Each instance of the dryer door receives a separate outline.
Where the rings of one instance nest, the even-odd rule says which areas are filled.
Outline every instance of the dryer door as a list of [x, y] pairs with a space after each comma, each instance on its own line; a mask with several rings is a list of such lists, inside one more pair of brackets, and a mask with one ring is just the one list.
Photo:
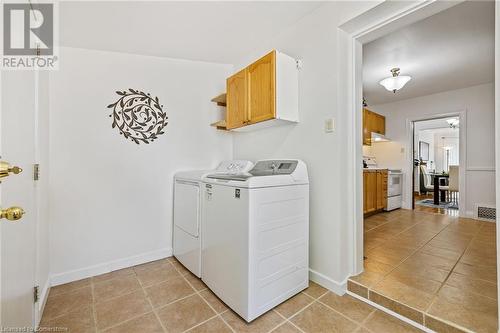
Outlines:
[[200, 190], [199, 183], [178, 180], [175, 182], [174, 215], [174, 225], [195, 237], [199, 237], [200, 207]]

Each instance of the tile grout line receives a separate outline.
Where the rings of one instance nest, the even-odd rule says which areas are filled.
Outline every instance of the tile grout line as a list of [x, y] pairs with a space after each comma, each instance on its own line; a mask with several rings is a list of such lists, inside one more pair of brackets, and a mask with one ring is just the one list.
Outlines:
[[[474, 233], [474, 234], [469, 241], [459, 257], [455, 262], [455, 263], [444, 280], [440, 285], [439, 289], [434, 293], [433, 298], [429, 306], [423, 311], [417, 310], [423, 314], [424, 324], [425, 328], [425, 317], [435, 301], [439, 292], [446, 283], [456, 267], [462, 258], [470, 247], [473, 242], [477, 237], [484, 225], [481, 225]], [[406, 260], [427, 245], [440, 234], [451, 226], [453, 222], [448, 223], [448, 224], [429, 240], [416, 249], [410, 256], [406, 258], [401, 262], [396, 265], [383, 279], [376, 283], [377, 285], [381, 281], [388, 275], [393, 272], [396, 268], [401, 266]], [[378, 293], [370, 287], [367, 287], [355, 281], [351, 281], [357, 284], [366, 288], [367, 288], [368, 292], [372, 291]], [[463, 329], [460, 325], [452, 324], [450, 326], [458, 328]], [[448, 321], [432, 316], [431, 317], [444, 322], [448, 323]], [[409, 306], [403, 303], [392, 299], [393, 298], [387, 297], [394, 301], [403, 305]], [[479, 296], [491, 299], [489, 297], [473, 293]], [[453, 219], [459, 220], [459, 216]], [[470, 331], [467, 328], [466, 331]], [[442, 258], [444, 257], [436, 256]]]
[[[139, 285], [140, 285], [145, 297], [150, 305], [150, 306], [155, 317], [158, 321], [160, 325], [162, 328], [163, 332], [167, 333], [168, 332], [162, 321], [159, 316], [151, 300], [148, 295], [144, 286], [140, 279], [137, 275], [134, 269], [134, 273], [136, 274]], [[167, 262], [175, 269], [170, 263], [168, 260]]]
[[97, 329], [97, 332], [101, 332], [100, 333], [108, 331], [111, 329], [115, 328], [125, 323], [130, 322], [143, 316], [151, 312], [152, 311], [146, 311], [148, 312], [141, 313], [130, 317], [125, 320], [112, 325], [104, 328], [102, 329]]
[[361, 327], [368, 330], [368, 331], [373, 332], [370, 329], [365, 326], [365, 325], [369, 320], [369, 319], [375, 315], [376, 311], [378, 311], [377, 307], [376, 309], [375, 307], [374, 310], [361, 322], [360, 327]]
[[[358, 330], [362, 325], [357, 323], [354, 319], [352, 319], [349, 317], [338, 311], [326, 304], [321, 301], [320, 298], [324, 297], [326, 295], [331, 291], [327, 290], [316, 298], [315, 298], [304, 292], [304, 294], [305, 294], [313, 299], [313, 301], [309, 304], [288, 318], [287, 318], [282, 315], [277, 311], [274, 308], [273, 310], [297, 328], [302, 332], [305, 332], [292, 322], [291, 319], [295, 317], [302, 312], [316, 303], [320, 304], [324, 306], [335, 313], [346, 319], [350, 322], [357, 326], [356, 327], [355, 330]], [[370, 315], [375, 312], [374, 310]], [[273, 328], [276, 329], [277, 327]]]
[[[110, 298], [102, 302], [110, 301], [120, 297], [129, 295], [140, 290], [142, 291], [145, 298], [151, 306], [151, 310], [155, 315], [163, 329], [166, 331], [162, 322], [159, 318], [156, 312], [157, 309], [160, 309], [179, 301], [194, 295], [197, 293], [193, 289], [193, 293], [163, 305], [159, 306], [155, 308], [152, 303], [152, 302], [149, 298], [145, 289], [146, 288], [166, 282], [167, 280], [144, 287], [142, 283], [137, 275], [134, 270], [133, 274], [136, 278], [141, 288], [131, 291], [125, 294]], [[115, 327], [138, 318], [150, 312], [151, 311], [147, 311], [147, 312], [134, 316], [106, 328], [103, 330], [108, 330]], [[164, 260], [167, 258], [157, 260], [157, 261]], [[137, 266], [130, 266], [133, 268]], [[173, 268], [177, 271], [175, 267]], [[170, 263], [169, 261], [166, 262]], [[109, 279], [112, 280], [114, 279]]]
[[[272, 310], [284, 319], [285, 319], [282, 323], [270, 330], [269, 332], [271, 332], [284, 325], [287, 323], [288, 323], [296, 328], [302, 333], [307, 333], [298, 326], [296, 325], [283, 315], [280, 313], [274, 308]], [[302, 311], [304, 309], [302, 309], [297, 312], [297, 313]], [[312, 303], [311, 301], [311, 305], [314, 301], [314, 298]]]
[[[404, 229], [397, 233], [392, 236], [391, 236], [386, 240], [390, 240], [396, 238], [396, 236], [397, 236], [407, 231], [413, 227], [423, 222], [417, 222], [413, 224]], [[394, 220], [389, 221], [381, 225], [369, 230], [365, 232], [363, 232], [363, 235], [368, 232], [376, 229], [377, 228], [390, 223], [392, 222], [396, 222], [397, 224], [396, 219], [398, 218], [394, 218]], [[381, 244], [365, 249], [367, 250], [371, 250], [383, 246], [383, 244]]]
[[[484, 227], [482, 225], [475, 233], [474, 235], [468, 243], [466, 247], [461, 254], [448, 274], [438, 290], [436, 292], [433, 298], [433, 299], [427, 308], [424, 312], [424, 320], [425, 322], [425, 317], [432, 306], [435, 302], [438, 296], [437, 297], [438, 294], [446, 283], [456, 267], [469, 248], [481, 229]], [[484, 297], [489, 298], [485, 296], [484, 296], [474, 293], [475, 294]], [[437, 318], [435, 319], [442, 320], [438, 318]]]
[[[363, 287], [367, 288], [368, 292], [373, 291], [376, 293], [380, 293], [373, 289], [373, 288], [381, 282], [389, 275], [392, 273], [410, 258], [427, 245], [435, 238], [451, 225], [451, 223], [448, 223], [447, 225], [438, 232], [430, 239], [424, 243], [416, 247], [415, 250], [401, 261], [396, 264], [387, 274], [385, 274], [383, 278], [375, 284], [373, 286], [369, 287], [362, 285]], [[424, 223], [426, 222], [422, 221], [415, 224], [415, 225]], [[389, 297], [382, 294], [381, 295], [390, 299], [393, 299]], [[424, 313], [423, 311], [415, 309], [416, 310], [420, 312]], [[398, 301], [394, 300], [395, 301], [399, 303]], [[400, 303], [404, 305], [406, 304]], [[409, 306], [412, 308], [414, 307]], [[396, 236], [400, 234], [395, 235]]]
[[[306, 310], [306, 309], [310, 307], [315, 303], [316, 303], [317, 299], [313, 299], [313, 301], [309, 304], [305, 306], [305, 307], [298, 311], [294, 314], [288, 318], [289, 319], [287, 320], [291, 322], [291, 318], [292, 319], [298, 315], [302, 312]], [[293, 325], [293, 322], [292, 323]]]
[[231, 330], [231, 332], [235, 333], [235, 331], [227, 322], [221, 315], [225, 313], [230, 310], [227, 309], [219, 313], [216, 310], [201, 294], [202, 291], [209, 290], [208, 288], [200, 289], [202, 290], [197, 290], [187, 278], [185, 277], [187, 274], [183, 275], [172, 263], [172, 265], [176, 270], [188, 284], [189, 285], [194, 289], [196, 293], [209, 307], [216, 315], [203, 322], [196, 325], [188, 329], [187, 331], [191, 330], [198, 326], [199, 326], [212, 319], [217, 317], [221, 319], [226, 326]]
[[[419, 310], [411, 306], [407, 305], [392, 298], [388, 296], [386, 296], [374, 289], [374, 287], [384, 280], [388, 276], [398, 268], [404, 263], [411, 257], [428, 244], [436, 237], [442, 232], [449, 227], [451, 223], [448, 223], [447, 225], [434, 235], [434, 236], [424, 243], [416, 247], [415, 250], [389, 270], [385, 275], [384, 273], [382, 278], [376, 283], [369, 287], [355, 281], [350, 281], [367, 289], [367, 299], [369, 299], [370, 292], [378, 293], [383, 296], [393, 301], [413, 309], [421, 313], [425, 319], [425, 311]], [[390, 238], [396, 238], [396, 236], [408, 230], [414, 226], [421, 224], [426, 223], [425, 221], [421, 221], [414, 224], [410, 227], [399, 233]]]
[[218, 314], [214, 314], [214, 315], [203, 321], [183, 331], [180, 332], [183, 333], [189, 332], [196, 328], [201, 326], [206, 323], [216, 318], [218, 318]]
[[[91, 290], [91, 298], [93, 299], [93, 289], [91, 285], [91, 284], [84, 286], [70, 291], [64, 292], [60, 294], [55, 296], [56, 297], [74, 292], [81, 290], [85, 288], [90, 288]], [[77, 309], [68, 310], [58, 315], [51, 318], [47, 319], [47, 321], [52, 321], [56, 319], [58, 319], [74, 311], [78, 311], [78, 307]], [[93, 304], [93, 300], [89, 306], [92, 307], [94, 303]], [[42, 318], [40, 319], [43, 319], [43, 315], [42, 313]]]
[[[152, 312], [156, 315], [154, 312], [154, 309], [141, 282], [136, 273], [134, 269], [132, 274], [129, 275], [134, 275], [137, 280], [139, 284], [140, 288], [132, 291], [123, 295], [117, 296], [106, 300], [101, 302], [107, 302], [107, 301], [116, 299], [116, 298], [132, 294], [141, 290], [143, 294], [145, 299], [147, 300], [151, 307], [151, 312]], [[149, 313], [149, 311], [142, 313], [132, 316], [125, 320], [100, 330], [96, 328], [97, 333], [98, 332], [104, 332], [108, 331], [125, 323], [130, 322], [143, 316]], [[160, 320], [159, 319], [160, 325], [164, 331], [165, 332], [166, 332]], [[115, 278], [111, 278], [109, 281], [113, 280]], [[130, 267], [133, 269], [134, 266]], [[106, 281], [101, 281], [104, 282]]]
[[[362, 285], [362, 286], [366, 288], [370, 291], [370, 290], [374, 290], [376, 292], [373, 288], [389, 275], [393, 272], [409, 259], [409, 258], [415, 254], [420, 250], [427, 245], [442, 232], [449, 227], [451, 223], [449, 223], [442, 229], [437, 233], [430, 239], [421, 245], [416, 248], [413, 252], [398, 263], [386, 274], [384, 274], [384, 277], [379, 281], [375, 284], [373, 286], [369, 287]], [[424, 223], [426, 222], [422, 221], [415, 224], [415, 225]], [[395, 236], [399, 235], [399, 233], [396, 235]], [[409, 229], [409, 228], [405, 230], [405, 231]]]
[[[308, 308], [318, 301], [319, 297], [321, 297], [325, 295], [330, 291], [326, 290], [325, 292], [316, 298], [308, 294], [304, 291], [301, 292], [314, 300], [309, 304], [305, 306], [305, 307], [298, 311], [287, 319], [288, 322], [298, 329], [300, 330], [298, 331], [304, 332], [301, 328], [294, 323], [293, 323], [291, 319], [295, 317]], [[273, 310], [277, 312], [274, 308]]]
[[319, 299], [317, 301], [324, 306], [340, 315], [345, 318], [357, 325], [360, 326], [355, 320], [351, 318], [337, 310], [324, 303]]
[[92, 299], [92, 303], [91, 305], [93, 320], [96, 333], [98, 331], [97, 314], [95, 298], [94, 282], [93, 282], [92, 278], [90, 278], [91, 293]]
[[[363, 232], [368, 232], [376, 229], [377, 228], [387, 224], [388, 222], [389, 224], [392, 220], [393, 219], [386, 221], [383, 223], [372, 228], [365, 231]], [[370, 217], [369, 215], [368, 219]], [[373, 216], [375, 216], [374, 214]]]
[[[440, 321], [448, 325], [463, 331], [463, 332], [468, 333], [477, 333], [467, 328], [463, 327], [462, 326], [447, 320], [439, 318], [433, 315], [429, 315], [429, 317], [434, 318], [432, 319]], [[425, 327], [427, 327], [426, 325]]]
[[[418, 225], [426, 222], [422, 221], [419, 221], [421, 222], [417, 222], [411, 225], [397, 233], [389, 237], [388, 237], [387, 241], [395, 239], [401, 234]], [[371, 250], [385, 245], [381, 244], [368, 249], [366, 250]], [[399, 218], [394, 218], [394, 220], [390, 220], [397, 223], [399, 223], [395, 220]], [[439, 233], [447, 227], [448, 225], [447, 226], [438, 232]], [[434, 235], [433, 239], [435, 237]], [[426, 242], [425, 244], [427, 244]], [[432, 238], [431, 239], [432, 241]]]

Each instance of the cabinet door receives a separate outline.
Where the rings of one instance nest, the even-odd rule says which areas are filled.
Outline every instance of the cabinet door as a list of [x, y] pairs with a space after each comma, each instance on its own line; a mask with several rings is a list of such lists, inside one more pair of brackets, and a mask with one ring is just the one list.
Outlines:
[[363, 109], [363, 145], [371, 145], [371, 133], [369, 127], [369, 115], [370, 111], [366, 109]]
[[372, 171], [368, 171], [370, 172], [366, 172], [366, 182], [365, 186], [366, 192], [366, 212], [372, 212], [376, 210], [377, 208], [377, 204], [376, 200], [377, 196], [376, 190], [377, 192], [377, 173]]
[[377, 210], [383, 209], [387, 207], [387, 186], [388, 176], [387, 171], [383, 170], [384, 171], [378, 171], [377, 174]]
[[381, 171], [377, 171], [376, 176], [376, 209], [378, 210], [384, 208], [384, 204], [383, 201], [384, 197], [383, 192], [383, 174]]
[[367, 109], [363, 109], [363, 145], [371, 145], [371, 132], [380, 134], [385, 135], [386, 131], [385, 130], [385, 117], [381, 115], [371, 111]]
[[363, 172], [363, 213], [366, 214], [367, 212], [367, 172]]
[[374, 132], [380, 134], [385, 135], [385, 117], [383, 116], [372, 112], [373, 121], [372, 122], [372, 132]]
[[365, 119], [364, 136], [367, 145], [371, 145], [371, 133], [374, 132], [376, 133], [377, 121], [377, 114], [367, 109], [365, 109], [364, 115]]
[[386, 133], [386, 130], [385, 117], [381, 115], [377, 115], [379, 116], [378, 123], [378, 125], [379, 133], [383, 135], [387, 134]]
[[227, 93], [226, 100], [227, 105], [226, 108], [226, 125], [227, 129], [232, 129], [244, 126], [248, 119], [248, 97], [246, 69], [244, 69], [228, 78], [226, 84]]
[[248, 107], [249, 123], [254, 123], [275, 118], [276, 92], [276, 52], [272, 50], [272, 52], [253, 63], [247, 68], [248, 88]]

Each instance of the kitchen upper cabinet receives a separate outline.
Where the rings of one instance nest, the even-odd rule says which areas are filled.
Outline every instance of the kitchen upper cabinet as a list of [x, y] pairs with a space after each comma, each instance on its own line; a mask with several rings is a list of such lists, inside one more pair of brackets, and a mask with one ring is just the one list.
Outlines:
[[273, 51], [250, 65], [247, 69], [248, 95], [249, 96], [248, 105], [249, 124], [251, 124], [275, 118], [276, 96], [276, 51]]
[[246, 69], [244, 69], [239, 72], [226, 79], [226, 87], [227, 91], [226, 100], [226, 129], [232, 129], [240, 127], [244, 125], [248, 122], [247, 102], [248, 94]]
[[372, 123], [372, 132], [374, 132], [380, 134], [385, 135], [385, 117], [379, 114], [372, 112], [371, 111]]
[[381, 115], [371, 111], [365, 108], [363, 111], [363, 145], [371, 145], [371, 133], [377, 133], [383, 135], [386, 133], [385, 126], [385, 117]]
[[364, 214], [367, 214], [382, 210], [387, 207], [387, 170], [364, 170], [363, 177], [363, 184]]
[[[221, 129], [244, 131], [280, 124], [298, 123], [298, 70], [296, 60], [278, 51], [274, 50], [230, 77], [226, 81], [226, 115], [224, 119], [211, 125]], [[221, 99], [217, 97], [212, 100], [222, 106]]]

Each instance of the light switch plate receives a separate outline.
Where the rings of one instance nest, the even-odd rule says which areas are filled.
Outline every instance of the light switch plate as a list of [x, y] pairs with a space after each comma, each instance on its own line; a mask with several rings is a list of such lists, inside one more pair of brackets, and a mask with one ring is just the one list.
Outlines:
[[327, 118], [324, 123], [324, 127], [325, 133], [329, 133], [334, 132], [335, 128], [335, 123], [334, 118]]

